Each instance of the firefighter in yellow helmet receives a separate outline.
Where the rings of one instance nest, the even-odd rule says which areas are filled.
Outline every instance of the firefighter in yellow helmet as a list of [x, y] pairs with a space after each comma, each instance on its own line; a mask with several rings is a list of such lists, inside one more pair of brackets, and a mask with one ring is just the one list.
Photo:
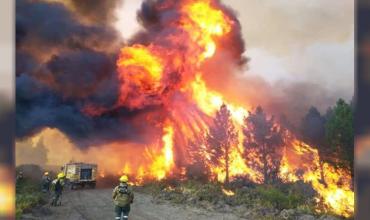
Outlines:
[[61, 172], [61, 173], [58, 174], [56, 179], [52, 181], [52, 187], [54, 194], [53, 199], [51, 205], [54, 206], [61, 205], [61, 198], [65, 182], [65, 174]]
[[120, 220], [122, 216], [122, 220], [127, 220], [130, 210], [130, 206], [132, 202], [133, 204], [134, 195], [132, 190], [128, 185], [128, 176], [124, 175], [120, 177], [119, 181], [120, 181], [119, 185], [114, 188], [112, 197], [114, 202], [115, 208], [116, 217], [115, 218], [116, 220]]

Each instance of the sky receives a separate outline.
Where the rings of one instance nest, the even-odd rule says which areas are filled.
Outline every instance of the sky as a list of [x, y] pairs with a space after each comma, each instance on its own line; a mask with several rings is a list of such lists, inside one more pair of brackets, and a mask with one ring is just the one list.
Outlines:
[[[351, 99], [354, 93], [354, 1], [346, 0], [297, 0], [293, 1], [287, 0], [223, 0], [223, 2], [237, 12], [242, 28], [243, 37], [246, 44], [246, 56], [251, 59], [244, 74], [251, 76], [255, 75], [263, 78], [273, 86], [277, 86], [281, 83], [307, 82], [317, 85], [340, 98]], [[142, 0], [125, 0], [121, 7], [117, 9], [117, 19], [116, 26], [126, 40], [141, 28], [136, 19], [136, 12], [140, 7]]]

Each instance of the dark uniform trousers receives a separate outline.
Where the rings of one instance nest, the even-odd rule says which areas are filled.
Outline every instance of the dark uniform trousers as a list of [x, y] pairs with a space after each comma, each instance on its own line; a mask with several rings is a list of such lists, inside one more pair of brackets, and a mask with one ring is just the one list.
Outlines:
[[130, 210], [130, 205], [127, 205], [123, 207], [117, 206], [115, 206], [115, 211], [116, 215], [115, 219], [117, 220], [121, 220], [121, 216], [122, 218], [122, 220], [127, 220], [128, 218], [128, 217]]

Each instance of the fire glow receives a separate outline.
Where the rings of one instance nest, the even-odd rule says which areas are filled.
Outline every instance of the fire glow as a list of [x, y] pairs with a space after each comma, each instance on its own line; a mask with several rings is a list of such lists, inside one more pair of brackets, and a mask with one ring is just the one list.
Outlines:
[[[211, 59], [217, 51], [218, 39], [227, 38], [235, 23], [222, 9], [217, 7], [218, 2], [209, 0], [195, 1], [187, 0], [178, 5], [172, 1], [168, 1], [157, 7], [178, 7], [179, 17], [177, 21], [170, 22], [169, 25], [175, 25], [178, 35], [170, 33], [163, 37], [172, 45], [178, 45], [178, 47], [164, 47], [155, 40], [148, 45], [135, 45], [123, 48], [117, 63], [119, 78], [121, 82], [120, 104], [133, 108], [145, 104], [149, 97], [155, 97], [169, 110], [169, 120], [163, 125], [162, 148], [158, 153], [147, 151], [153, 163], [147, 168], [140, 167], [136, 173], [126, 169], [125, 172], [135, 177], [139, 184], [146, 177], [151, 176], [158, 180], [165, 178], [182, 169], [175, 160], [173, 149], [184, 148], [183, 161], [188, 162], [186, 151], [187, 140], [196, 139], [198, 134], [206, 131], [209, 124], [209, 117], [213, 117], [216, 112], [224, 102], [230, 111], [234, 123], [239, 132], [239, 144], [235, 146], [230, 146], [230, 169], [229, 174], [231, 178], [242, 175], [258, 183], [263, 182], [262, 175], [251, 168], [244, 162], [242, 155], [243, 151], [241, 129], [244, 118], [248, 116], [248, 109], [241, 104], [228, 102], [220, 93], [210, 90], [202, 77], [203, 73], [200, 68], [207, 59]], [[328, 164], [320, 164], [320, 160], [317, 150], [294, 138], [291, 134], [287, 134], [285, 150], [280, 169], [280, 177], [283, 181], [290, 182], [301, 180], [311, 184], [320, 196], [319, 200], [323, 202], [326, 208], [340, 215], [347, 216], [353, 215], [354, 205], [354, 194], [351, 188], [351, 176], [343, 170], [336, 170]], [[209, 165], [210, 172], [221, 182], [225, 181], [225, 171], [220, 167]], [[195, 111], [191, 113], [191, 118], [183, 118], [180, 110], [189, 109], [189, 105], [195, 105]], [[182, 78], [174, 83], [168, 80], [173, 72], [180, 73]], [[180, 101], [172, 97], [179, 92], [186, 98]], [[297, 176], [297, 170], [303, 171], [303, 175]], [[206, 161], [208, 156], [205, 150], [203, 157]], [[137, 97], [133, 96], [139, 92], [144, 95]], [[230, 191], [223, 191], [227, 195], [231, 195]], [[187, 49], [178, 50], [182, 47]], [[200, 149], [206, 146], [199, 146]], [[325, 185], [322, 180], [322, 173]]]
[[[143, 123], [147, 123], [154, 126], [157, 133], [150, 144], [143, 144], [142, 155], [138, 155], [139, 149], [122, 146], [128, 154], [136, 154], [120, 158], [123, 164], [119, 164], [119, 168], [109, 167], [101, 173], [102, 178], [111, 170], [119, 174], [128, 174], [133, 184], [141, 184], [147, 180], [160, 180], [171, 177], [185, 178], [186, 174], [185, 167], [193, 162], [189, 153], [189, 143], [202, 138], [202, 134], [207, 133], [209, 127], [212, 123], [212, 118], [224, 103], [230, 111], [232, 120], [238, 133], [238, 143], [229, 147], [229, 175], [230, 179], [242, 176], [256, 183], [263, 183], [263, 175], [246, 164], [243, 154], [243, 136], [242, 127], [251, 107], [244, 103], [227, 100], [226, 95], [209, 88], [205, 75], [204, 66], [218, 54], [222, 48], [231, 48], [235, 45], [224, 45], [232, 35], [238, 24], [217, 0], [164, 0], [155, 5], [157, 12], [165, 11], [170, 9], [176, 12], [174, 18], [162, 17], [167, 28], [156, 36], [148, 43], [137, 43], [121, 48], [120, 53], [116, 62], [119, 85], [119, 95], [115, 108], [123, 107], [134, 110], [150, 106], [160, 106], [166, 114], [159, 117], [148, 115]], [[313, 189], [319, 194], [317, 201], [322, 204], [323, 208], [346, 217], [352, 216], [354, 212], [354, 193], [352, 189], [352, 180], [348, 171], [335, 168], [328, 164], [321, 162], [317, 149], [306, 144], [294, 137], [290, 132], [286, 132], [284, 139], [285, 146], [279, 170], [279, 178], [285, 182], [295, 182], [301, 180], [312, 185]], [[226, 173], [223, 167], [226, 162], [222, 161], [220, 166], [215, 166], [207, 162], [211, 159], [206, 146], [200, 144], [198, 147], [210, 173], [210, 179], [216, 179], [221, 182], [225, 181]], [[111, 109], [90, 109], [86, 113], [93, 117]], [[232, 191], [223, 189], [224, 194], [230, 196], [236, 194]], [[247, 157], [254, 157], [253, 152]]]
[[222, 188], [222, 192], [227, 196], [233, 196], [236, 194], [231, 190], [229, 190]]

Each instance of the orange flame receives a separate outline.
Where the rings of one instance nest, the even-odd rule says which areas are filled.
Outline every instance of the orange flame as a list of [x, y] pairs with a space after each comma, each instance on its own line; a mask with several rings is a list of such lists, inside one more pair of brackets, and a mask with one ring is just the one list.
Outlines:
[[157, 180], [160, 180], [166, 177], [166, 173], [167, 175], [171, 170], [174, 164], [173, 157], [173, 128], [169, 125], [164, 127], [164, 134], [162, 138], [163, 144], [164, 144], [161, 155], [155, 158], [154, 162], [153, 163], [150, 168], [151, 173], [154, 175]]
[[[163, 146], [159, 152], [152, 146], [146, 149], [146, 155], [152, 162], [149, 167], [141, 166], [136, 176], [140, 179], [147, 177], [153, 177], [158, 180], [165, 178], [176, 169], [185, 170], [175, 166], [173, 148], [175, 135], [177, 141], [196, 138], [198, 134], [207, 131], [207, 117], [213, 117], [222, 104], [226, 104], [231, 113], [232, 119], [239, 133], [239, 144], [235, 146], [230, 146], [230, 165], [229, 172], [230, 178], [238, 176], [246, 176], [254, 182], [259, 183], [263, 182], [263, 175], [248, 166], [243, 158], [243, 137], [241, 132], [244, 117], [248, 117], [248, 107], [241, 104], [228, 102], [223, 95], [215, 91], [210, 90], [203, 78], [200, 66], [208, 59], [212, 58], [217, 51], [217, 43], [219, 39], [224, 38], [232, 31], [234, 23], [221, 9], [217, 8], [215, 1], [211, 0], [185, 0], [179, 10], [181, 15], [178, 21], [171, 23], [184, 31], [185, 35], [170, 35], [165, 38], [175, 44], [182, 44], [187, 49], [179, 51], [173, 48], [162, 48], [153, 43], [148, 46], [136, 45], [122, 49], [117, 65], [120, 79], [124, 82], [121, 91], [121, 101], [126, 102], [130, 90], [127, 86], [127, 82], [139, 88], [137, 93], [152, 94], [160, 94], [165, 85], [163, 81], [170, 73], [181, 71], [184, 79], [179, 84], [179, 89], [202, 114], [192, 111], [190, 117], [184, 117], [181, 109], [190, 103], [184, 104], [177, 100], [172, 103], [174, 108], [170, 110], [171, 119], [164, 125], [162, 140]], [[328, 164], [321, 165], [317, 150], [293, 138], [291, 134], [287, 132], [285, 146], [279, 174], [280, 178], [287, 182], [294, 182], [300, 180], [310, 183], [320, 196], [319, 200], [323, 202], [328, 209], [340, 215], [347, 216], [353, 215], [354, 205], [354, 195], [351, 185], [351, 177], [344, 170], [336, 170]], [[206, 162], [210, 159], [205, 146], [199, 146], [206, 163], [214, 177], [223, 183], [226, 175], [222, 165], [218, 167]], [[232, 195], [232, 192], [222, 189], [226, 195]], [[186, 148], [182, 157], [186, 158]], [[128, 172], [132, 168], [128, 168], [123, 172]]]
[[222, 188], [222, 192], [227, 196], [234, 196], [235, 194], [236, 193], [231, 190], [229, 190]]
[[118, 72], [118, 78], [122, 81], [122, 85], [120, 89], [120, 100], [121, 104], [126, 104], [134, 108], [141, 104], [137, 101], [131, 101], [127, 100], [128, 93], [130, 87], [134, 87], [137, 88], [139, 93], [148, 94], [156, 93], [160, 92], [163, 69], [162, 59], [158, 56], [155, 55], [154, 48], [150, 47], [145, 47], [141, 45], [132, 45], [134, 46], [122, 48], [118, 59], [116, 64]]
[[[243, 136], [241, 132], [245, 117], [248, 117], [248, 112], [251, 108], [243, 103], [230, 102], [225, 95], [210, 89], [207, 84], [201, 67], [218, 52], [220, 40], [227, 39], [235, 25], [235, 21], [227, 15], [215, 0], [186, 0], [182, 1], [161, 1], [170, 4], [180, 4], [178, 17], [168, 25], [176, 26], [176, 33], [161, 34], [161, 40], [155, 39], [148, 45], [136, 44], [122, 48], [116, 63], [120, 84], [118, 105], [136, 109], [146, 104], [146, 97], [151, 101], [158, 96], [158, 102], [168, 113], [168, 117], [159, 125], [161, 133], [156, 140], [139, 150], [125, 146], [128, 151], [138, 154], [137, 159], [133, 160], [127, 160], [121, 165], [122, 159], [117, 162], [119, 168], [113, 172], [129, 175], [132, 184], [141, 184], [146, 180], [161, 180], [177, 173], [180, 179], [186, 176], [185, 166], [190, 163], [188, 148], [188, 141], [196, 139], [207, 131], [211, 119], [224, 103], [230, 111], [232, 120], [238, 132], [238, 144], [230, 147], [230, 155], [229, 174], [231, 179], [241, 176], [248, 178], [256, 183], [263, 183], [263, 175], [246, 164], [243, 155]], [[326, 209], [344, 217], [352, 216], [354, 212], [354, 193], [352, 189], [350, 174], [345, 170], [337, 169], [326, 163], [322, 163], [316, 149], [294, 138], [291, 133], [287, 133], [285, 139], [285, 146], [278, 176], [285, 182], [295, 182], [300, 180], [310, 183], [319, 196], [317, 200], [324, 204]], [[214, 166], [209, 162], [210, 158], [207, 147], [200, 144], [201, 157], [211, 172], [211, 176], [223, 183], [227, 177], [222, 165]], [[85, 110], [94, 116], [105, 110], [90, 107]], [[234, 195], [233, 191], [222, 189], [223, 193], [228, 196]], [[169, 48], [161, 42], [167, 42], [171, 45], [177, 46]], [[256, 153], [252, 152], [248, 157], [254, 157]], [[170, 81], [175, 74], [176, 81]], [[99, 174], [104, 177], [106, 172]]]
[[[341, 169], [336, 169], [327, 163], [322, 163], [317, 150], [304, 143], [297, 140], [293, 140], [290, 142], [292, 146], [284, 150], [284, 155], [281, 163], [280, 172], [280, 177], [287, 182], [294, 182], [300, 180], [311, 184], [314, 189], [320, 196], [317, 200], [323, 202], [326, 208], [337, 214], [347, 217], [352, 216], [354, 211], [354, 193], [351, 186], [351, 177], [348, 171]], [[301, 172], [300, 176], [296, 175]]]
[[[231, 20], [226, 17], [224, 13], [220, 10], [216, 9], [211, 6], [212, 1], [208, 0], [203, 0], [201, 1], [190, 1], [182, 7], [182, 11], [185, 15], [184, 17], [185, 21], [183, 27], [190, 35], [191, 39], [199, 45], [202, 49], [202, 51], [197, 58], [200, 62], [207, 58], [209, 58], [213, 56], [216, 50], [216, 42], [214, 41], [214, 37], [221, 36], [231, 31]], [[187, 20], [189, 18], [190, 22]]]

